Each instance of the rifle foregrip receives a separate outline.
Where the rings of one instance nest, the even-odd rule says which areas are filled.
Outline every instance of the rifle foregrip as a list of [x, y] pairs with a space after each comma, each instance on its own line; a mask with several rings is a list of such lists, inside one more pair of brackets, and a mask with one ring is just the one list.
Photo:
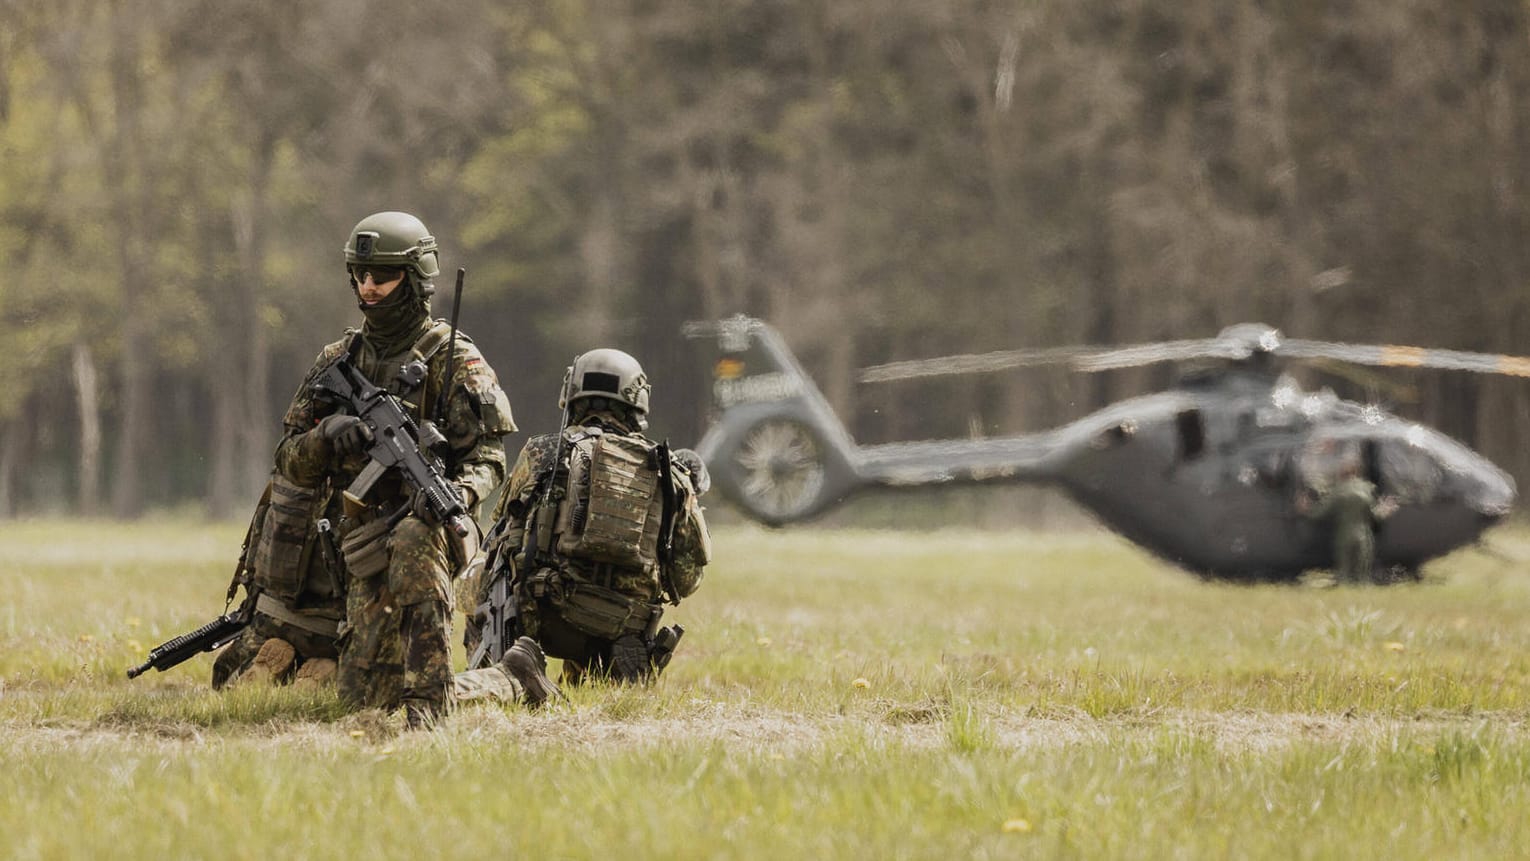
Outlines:
[[175, 637], [152, 650], [144, 663], [128, 670], [127, 675], [129, 679], [135, 678], [152, 668], [162, 671], [174, 667], [197, 654], [214, 649], [227, 642], [230, 637], [245, 627], [246, 622], [233, 615], [224, 615], [191, 632]]

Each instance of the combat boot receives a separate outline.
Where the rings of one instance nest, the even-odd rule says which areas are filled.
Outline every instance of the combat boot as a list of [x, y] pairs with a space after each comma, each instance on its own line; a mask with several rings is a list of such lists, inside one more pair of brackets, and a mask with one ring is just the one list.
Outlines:
[[237, 684], [243, 685], [258, 684], [279, 684], [286, 680], [296, 662], [296, 652], [294, 647], [285, 640], [273, 637], [266, 640], [258, 650], [250, 667], [238, 677]]
[[546, 675], [546, 658], [539, 644], [530, 637], [522, 636], [508, 649], [500, 663], [501, 669], [519, 683], [523, 691], [524, 702], [531, 708], [538, 708], [554, 695], [562, 697], [562, 692]]
[[297, 688], [315, 688], [333, 684], [335, 680], [337, 671], [337, 663], [334, 659], [322, 658], [312, 658], [301, 664], [294, 677], [293, 686]]
[[635, 634], [627, 634], [617, 638], [612, 644], [609, 672], [611, 679], [620, 684], [647, 683], [653, 680], [653, 669], [649, 649], [641, 637]]
[[434, 729], [441, 717], [442, 711], [441, 707], [435, 703], [422, 699], [406, 699], [403, 704], [405, 713], [406, 727], [411, 730], [423, 729], [427, 730]]

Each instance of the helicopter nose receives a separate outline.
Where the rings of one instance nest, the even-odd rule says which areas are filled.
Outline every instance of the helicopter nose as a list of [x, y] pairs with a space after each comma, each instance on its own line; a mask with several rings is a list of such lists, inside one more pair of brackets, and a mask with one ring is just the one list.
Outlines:
[[1512, 477], [1497, 469], [1476, 473], [1473, 489], [1467, 498], [1473, 509], [1491, 520], [1498, 520], [1508, 515], [1513, 506], [1516, 496], [1516, 489]]

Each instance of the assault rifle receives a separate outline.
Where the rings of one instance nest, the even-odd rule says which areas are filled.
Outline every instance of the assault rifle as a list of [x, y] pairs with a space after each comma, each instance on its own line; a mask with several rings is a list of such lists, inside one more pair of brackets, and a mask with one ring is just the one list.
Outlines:
[[[466, 664], [470, 670], [498, 663], [519, 634], [518, 610], [512, 590], [512, 577], [516, 562], [512, 557], [501, 561], [494, 570], [485, 572], [495, 578], [491, 583], [487, 601], [476, 608], [475, 613], [481, 623], [481, 640]], [[539, 555], [550, 545], [555, 516], [553, 486], [557, 484], [564, 453], [570, 408], [565, 392], [551, 468], [544, 480], [540, 498], [527, 514], [526, 545], [520, 553], [528, 571], [535, 571]], [[508, 522], [505, 518], [491, 527], [491, 535], [497, 535]], [[507, 552], [501, 543], [499, 553]], [[485, 538], [485, 546], [490, 545], [490, 538]]]
[[[127, 671], [127, 677], [132, 680], [152, 668], [162, 672], [178, 665], [203, 652], [215, 651], [239, 636], [253, 616], [257, 591], [253, 588], [250, 560], [253, 545], [258, 538], [269, 503], [272, 486], [268, 483], [248, 527], [227, 593], [224, 613], [214, 620], [191, 632], [173, 638], [157, 646], [150, 651], [145, 662]], [[246, 589], [246, 598], [236, 610], [230, 613], [228, 609], [241, 584]]]
[[467, 662], [467, 669], [476, 669], [497, 664], [520, 633], [517, 604], [511, 589], [511, 573], [514, 564], [507, 559], [488, 575], [494, 577], [489, 590], [487, 601], [475, 608], [475, 616], [480, 624], [480, 641]]
[[215, 651], [238, 637], [249, 623], [254, 607], [254, 595], [250, 594], [242, 605], [232, 613], [227, 613], [189, 633], [178, 636], [152, 649], [144, 663], [128, 670], [126, 675], [130, 679], [135, 678], [152, 668], [161, 671], [172, 668], [203, 652]]
[[[390, 470], [396, 470], [410, 490], [422, 494], [430, 514], [459, 537], [467, 537], [476, 529], [454, 484], [445, 478], [445, 466], [432, 450], [445, 440], [432, 424], [426, 423], [427, 434], [423, 434], [395, 397], [372, 383], [353, 366], [348, 355], [342, 355], [321, 372], [313, 384], [315, 391], [324, 399], [347, 408], [365, 423], [372, 437], [365, 451], [370, 460], [344, 493], [347, 503], [359, 507], [376, 482]], [[394, 516], [401, 518], [407, 511], [407, 506]]]
[[676, 491], [671, 447], [667, 439], [653, 449], [652, 454], [658, 476], [659, 489], [662, 499], [662, 511], [659, 531], [657, 553], [660, 584], [671, 604], [678, 605], [681, 599], [669, 575], [674, 556], [674, 537], [679, 504], [679, 495]]

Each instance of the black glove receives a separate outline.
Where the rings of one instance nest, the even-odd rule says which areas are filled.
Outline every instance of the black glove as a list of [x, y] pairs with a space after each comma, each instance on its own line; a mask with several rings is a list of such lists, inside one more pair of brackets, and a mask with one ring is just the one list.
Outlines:
[[423, 488], [415, 491], [411, 501], [411, 513], [432, 528], [440, 526], [442, 522], [428, 503], [428, 495]]
[[682, 448], [673, 450], [672, 459], [683, 467], [690, 477], [693, 488], [698, 496], [706, 494], [711, 484], [709, 473], [704, 462], [698, 453], [691, 449]]
[[321, 435], [329, 444], [333, 452], [342, 456], [349, 456], [362, 453], [374, 437], [370, 429], [359, 417], [339, 414], [329, 416], [322, 420], [317, 427]]
[[[410, 503], [411, 513], [431, 527], [441, 526], [442, 522], [431, 509], [428, 503], [428, 497], [424, 490], [415, 490]], [[475, 494], [465, 486], [460, 484], [454, 484], [458, 498], [463, 504], [466, 510], [471, 511], [475, 502]]]

